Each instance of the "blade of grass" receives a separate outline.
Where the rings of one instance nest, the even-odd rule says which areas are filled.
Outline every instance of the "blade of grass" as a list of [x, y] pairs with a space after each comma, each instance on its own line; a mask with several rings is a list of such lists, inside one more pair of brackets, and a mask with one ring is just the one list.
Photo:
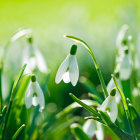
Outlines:
[[109, 117], [107, 113], [105, 112], [103, 112], [99, 110], [100, 113], [103, 120], [107, 126], [111, 129], [112, 129], [113, 132], [117, 134], [120, 138], [122, 140], [133, 140], [133, 137], [122, 130], [116, 125], [113, 123], [112, 122]]
[[124, 107], [128, 121], [131, 129], [132, 134], [135, 140], [136, 138], [135, 131], [133, 127], [133, 123], [131, 119], [128, 107], [126, 100], [126, 99], [123, 92], [118, 84], [116, 79], [114, 75], [112, 75], [114, 82], [121, 96]]
[[140, 139], [140, 134], [139, 136], [140, 132], [140, 126], [139, 128], [140, 124], [140, 117], [138, 113], [134, 107], [131, 103], [129, 99], [127, 97], [128, 107], [130, 114], [130, 116], [133, 122], [134, 126], [133, 126], [135, 129], [135, 133], [137, 137], [137, 139]]
[[2, 63], [0, 61], [0, 110], [2, 111], [3, 104], [2, 91]]
[[85, 131], [82, 130], [82, 128], [79, 124], [75, 123], [70, 126], [72, 132], [76, 139], [77, 140], [91, 140], [87, 134], [83, 132]]
[[7, 106], [4, 106], [2, 110], [2, 113], [0, 117], [0, 126], [5, 116], [7, 108]]
[[84, 49], [88, 49], [87, 50], [90, 54], [94, 63], [95, 67], [99, 77], [104, 93], [104, 96], [107, 97], [108, 95], [108, 94], [104, 80], [101, 72], [98, 64], [96, 60], [93, 52], [89, 45], [84, 41], [81, 39], [74, 36], [69, 35], [65, 35], [65, 37], [69, 38], [81, 44], [86, 48]]
[[72, 99], [83, 107], [90, 112], [95, 116], [101, 117], [100, 116], [100, 114], [94, 109], [84, 103], [71, 93], [69, 93], [69, 94]]
[[100, 119], [100, 118], [92, 116], [88, 116], [90, 117], [86, 117], [83, 119], [93, 119], [103, 124], [105, 123]]
[[25, 124], [22, 125], [22, 126], [18, 128], [18, 129], [15, 133], [12, 138], [12, 140], [15, 140], [21, 135], [25, 128]]
[[90, 93], [88, 93], [88, 96], [99, 102], [100, 105], [103, 101], [99, 98], [99, 97], [94, 94]]
[[16, 80], [15, 81], [13, 86], [11, 95], [10, 99], [6, 113], [6, 114], [3, 127], [2, 130], [2, 139], [4, 139], [5, 135], [6, 128], [8, 120], [8, 119], [10, 112], [13, 100], [14, 95], [18, 84], [24, 71], [26, 67], [26, 63], [21, 70]]
[[[65, 108], [60, 112], [56, 115], [56, 117], [57, 119], [62, 118], [66, 115], [72, 111], [73, 111], [83, 106], [80, 105], [76, 102], [75, 102], [71, 104]], [[97, 102], [90, 100], [80, 100], [83, 102], [87, 105], [90, 106], [97, 106], [98, 105]]]

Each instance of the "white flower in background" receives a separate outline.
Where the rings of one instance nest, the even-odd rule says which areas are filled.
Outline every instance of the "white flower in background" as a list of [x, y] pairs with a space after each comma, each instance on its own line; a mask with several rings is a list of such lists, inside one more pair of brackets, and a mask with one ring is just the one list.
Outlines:
[[139, 69], [140, 67], [140, 60], [139, 62], [140, 56], [140, 32], [138, 35], [136, 46], [136, 51], [135, 55], [134, 62], [135, 69]]
[[114, 123], [116, 119], [118, 114], [118, 110], [116, 101], [115, 97], [116, 91], [116, 89], [114, 89], [109, 93], [111, 94], [107, 97], [99, 108], [99, 110], [100, 110], [107, 113], [109, 116], [112, 122]]
[[35, 48], [33, 48], [32, 43], [32, 38], [30, 37], [28, 38], [29, 44], [30, 45], [26, 47], [23, 53], [23, 60], [22, 64], [25, 65], [23, 64], [27, 64], [27, 66], [26, 73], [31, 72], [35, 70], [35, 68], [38, 68], [41, 72], [46, 73], [48, 72], [48, 69], [45, 61], [42, 55], [39, 50], [38, 50]]
[[134, 63], [135, 69], [139, 69], [140, 66], [139, 57], [137, 53], [135, 54]]
[[102, 126], [102, 124], [101, 123], [97, 121], [96, 124], [96, 128], [97, 126], [96, 132], [95, 132], [97, 140], [104, 140], [104, 132]]
[[[117, 86], [115, 84], [113, 79], [112, 77], [107, 86], [107, 90], [109, 94], [112, 90], [113, 89]], [[116, 90], [116, 96], [115, 94], [116, 103], [118, 104], [120, 101], [121, 97], [118, 90]], [[117, 79], [117, 82], [121, 88], [121, 84], [119, 79], [117, 77], [116, 81]]]
[[120, 63], [120, 79], [122, 80], [126, 80], [130, 78], [132, 71], [132, 63], [129, 53], [128, 55], [128, 50], [129, 49], [125, 50], [125, 52]]
[[45, 102], [44, 95], [37, 81], [36, 82], [36, 77], [33, 75], [31, 78], [31, 80], [29, 84], [28, 88], [25, 95], [25, 104], [27, 109], [31, 107], [32, 105], [35, 106], [39, 105], [40, 107], [39, 111], [42, 112], [42, 111], [45, 107]]
[[24, 29], [22, 30], [21, 30], [12, 36], [11, 40], [9, 41], [13, 42], [18, 39], [22, 37], [23, 36], [30, 34], [31, 34], [32, 30], [30, 29]]
[[89, 119], [84, 123], [83, 127], [83, 131], [91, 138], [95, 135], [96, 129], [96, 124], [95, 120], [91, 119]]
[[67, 83], [71, 82], [74, 87], [77, 83], [79, 76], [79, 70], [76, 57], [77, 46], [76, 45], [72, 45], [70, 53], [62, 63], [59, 68], [56, 75], [55, 81], [57, 84], [61, 82], [62, 78], [64, 82]]
[[122, 42], [125, 37], [125, 35], [128, 29], [128, 24], [127, 26], [126, 24], [122, 26], [120, 32], [119, 32], [117, 37], [116, 44], [118, 48], [122, 47]]

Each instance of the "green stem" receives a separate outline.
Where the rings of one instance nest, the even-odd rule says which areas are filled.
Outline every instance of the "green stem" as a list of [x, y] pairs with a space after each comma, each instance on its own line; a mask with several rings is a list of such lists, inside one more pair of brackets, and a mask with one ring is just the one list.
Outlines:
[[102, 86], [105, 96], [106, 98], [108, 95], [108, 94], [104, 80], [101, 72], [98, 64], [95, 58], [94, 54], [92, 50], [86, 42], [81, 39], [70, 35], [66, 35], [65, 37], [70, 38], [75, 41], [83, 45], [87, 50], [90, 54], [94, 63], [95, 67], [97, 72]]
[[10, 99], [6, 113], [4, 123], [2, 130], [2, 140], [4, 140], [6, 128], [9, 116], [12, 105], [15, 92], [18, 84], [24, 71], [26, 67], [26, 64], [25, 64], [19, 74], [17, 78], [14, 83], [11, 95]]
[[126, 100], [126, 99], [123, 92], [118, 84], [114, 75], [112, 75], [114, 82], [121, 96], [124, 107], [128, 121], [131, 129], [132, 134], [135, 140], [136, 140], [135, 131], [133, 127], [134, 126], [132, 121], [131, 118], [130, 114]]
[[0, 63], [0, 110], [2, 111], [3, 104], [2, 91], [2, 63]]

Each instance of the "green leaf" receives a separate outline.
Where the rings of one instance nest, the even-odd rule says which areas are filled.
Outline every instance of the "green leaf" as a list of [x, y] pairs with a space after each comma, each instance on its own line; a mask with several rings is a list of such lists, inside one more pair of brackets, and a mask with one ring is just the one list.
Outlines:
[[112, 75], [114, 82], [121, 96], [121, 97], [124, 107], [128, 121], [129, 121], [129, 123], [133, 137], [136, 139], [136, 138], [135, 127], [134, 129], [133, 125], [134, 127], [133, 122], [130, 115], [128, 107], [126, 100], [126, 99], [123, 92], [118, 84], [114, 75]]
[[4, 106], [2, 110], [2, 113], [0, 115], [0, 126], [5, 116], [7, 108], [7, 106]]
[[25, 128], [25, 124], [24, 124], [19, 128], [18, 129], [15, 133], [12, 138], [12, 140], [15, 140], [21, 135]]
[[110, 118], [106, 112], [103, 112], [99, 110], [100, 113], [103, 120], [107, 126], [111, 129], [112, 129], [113, 132], [119, 137], [120, 137], [121, 140], [133, 140], [133, 137], [129, 134], [125, 132], [122, 130], [110, 120]]
[[19, 88], [17, 93], [16, 96], [18, 98], [17, 103], [18, 105], [22, 104], [23, 96], [24, 96], [30, 81], [31, 77], [31, 75], [29, 74], [27, 75], [25, 75], [23, 79], [21, 81], [20, 88]]
[[71, 93], [69, 94], [72, 99], [76, 102], [82, 106], [87, 110], [93, 114], [95, 116], [101, 117], [100, 116], [100, 115], [96, 110], [95, 108], [89, 106], [84, 103]]
[[128, 106], [131, 117], [132, 121], [133, 121], [136, 131], [140, 139], [140, 117], [138, 113], [134, 107], [130, 102], [129, 100]]
[[83, 132], [85, 131], [83, 131], [81, 126], [79, 124], [75, 123], [70, 126], [72, 132], [76, 139], [77, 140], [91, 140], [86, 133]]
[[23, 73], [27, 65], [26, 63], [21, 70], [17, 78], [14, 83], [13, 87], [12, 92], [14, 92], [19, 82], [19, 80], [20, 80]]
[[[66, 115], [72, 111], [76, 110], [77, 109], [83, 107], [80, 105], [76, 102], [75, 102], [71, 104], [65, 108], [60, 112], [56, 115], [57, 120], [58, 119], [65, 116]], [[99, 104], [95, 101], [90, 100], [86, 99], [88, 100], [80, 100], [89, 106], [96, 106]]]
[[15, 92], [20, 80], [25, 69], [27, 65], [25, 64], [21, 70], [16, 80], [15, 81], [13, 86], [11, 95], [8, 106], [5, 117], [4, 124], [2, 130], [2, 139], [6, 138], [5, 137], [5, 133], [8, 120], [8, 119], [12, 105], [13, 100]]

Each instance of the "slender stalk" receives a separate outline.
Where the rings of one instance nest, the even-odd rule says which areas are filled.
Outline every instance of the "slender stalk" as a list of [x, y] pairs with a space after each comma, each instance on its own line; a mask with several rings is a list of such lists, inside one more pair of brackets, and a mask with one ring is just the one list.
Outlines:
[[14, 83], [11, 95], [10, 99], [6, 113], [4, 123], [2, 130], [2, 140], [4, 139], [5, 135], [6, 128], [9, 116], [13, 101], [14, 96], [17, 86], [24, 71], [26, 67], [26, 64], [25, 64], [19, 74], [17, 78]]
[[0, 110], [2, 111], [3, 104], [2, 91], [2, 64], [0, 62]]
[[87, 50], [90, 54], [94, 63], [95, 67], [97, 72], [102, 86], [104, 93], [105, 97], [109, 96], [108, 95], [108, 94], [104, 80], [101, 72], [98, 64], [96, 60], [93, 52], [89, 45], [84, 41], [82, 39], [69, 35], [65, 35], [65, 37], [70, 38], [75, 41], [83, 45]]
[[126, 100], [126, 99], [123, 92], [118, 84], [114, 75], [112, 75], [114, 82], [121, 96], [124, 107], [128, 121], [131, 129], [132, 134], [135, 140], [136, 140], [135, 130], [134, 130], [133, 126], [134, 126], [132, 121], [131, 118], [130, 114]]

